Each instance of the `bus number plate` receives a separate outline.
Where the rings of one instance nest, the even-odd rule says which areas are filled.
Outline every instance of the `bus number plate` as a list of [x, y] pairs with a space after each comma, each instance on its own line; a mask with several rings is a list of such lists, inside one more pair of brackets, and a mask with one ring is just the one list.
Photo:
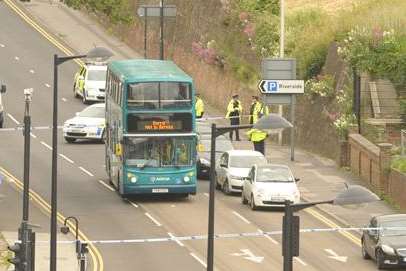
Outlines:
[[155, 188], [157, 189], [152, 189], [152, 193], [167, 193], [170, 191], [166, 188]]

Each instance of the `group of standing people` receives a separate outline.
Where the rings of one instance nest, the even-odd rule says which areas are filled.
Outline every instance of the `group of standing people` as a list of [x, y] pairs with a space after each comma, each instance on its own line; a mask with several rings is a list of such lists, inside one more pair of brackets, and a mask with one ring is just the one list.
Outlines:
[[[243, 110], [241, 102], [238, 94], [233, 94], [232, 98], [227, 107], [226, 118], [230, 118], [230, 125], [240, 125]], [[263, 116], [269, 114], [269, 109], [267, 105], [260, 101], [259, 96], [252, 96], [252, 102], [250, 107], [249, 120], [249, 124], [254, 124]], [[251, 128], [247, 133], [249, 140], [253, 142], [254, 150], [258, 151], [265, 155], [265, 139], [267, 138], [268, 134], [264, 131], [257, 129]], [[239, 129], [234, 130], [230, 131], [230, 139], [233, 140], [233, 135], [235, 131], [235, 138], [238, 142], [240, 140], [239, 133]]]

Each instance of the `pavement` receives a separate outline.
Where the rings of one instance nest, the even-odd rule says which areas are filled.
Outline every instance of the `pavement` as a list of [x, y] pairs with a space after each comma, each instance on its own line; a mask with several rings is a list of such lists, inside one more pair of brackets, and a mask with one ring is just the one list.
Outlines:
[[[96, 45], [108, 48], [116, 52], [115, 59], [132, 58], [140, 56], [122, 42], [103, 29], [101, 25], [83, 12], [71, 10], [57, 0], [33, 0], [29, 3], [12, 2], [19, 6], [44, 28], [55, 34], [61, 42], [67, 45], [76, 53], [86, 52]], [[271, 162], [287, 164], [291, 167], [295, 175], [301, 179], [299, 185], [304, 200], [313, 201], [323, 200], [332, 198], [345, 187], [343, 183], [354, 184], [360, 184], [359, 180], [346, 171], [339, 169], [333, 161], [305, 151], [296, 147], [296, 158], [294, 162], [290, 161], [290, 153], [288, 147], [267, 143], [266, 149], [267, 155]], [[352, 209], [329, 205], [317, 206], [320, 210], [334, 218], [343, 226], [351, 225], [358, 226], [365, 225], [372, 215], [393, 213], [397, 212], [384, 202], [377, 202], [359, 209]], [[168, 216], [160, 210], [161, 205], [147, 202], [144, 208], [149, 208], [162, 218]], [[240, 142], [234, 142], [236, 148], [248, 149], [253, 147], [250, 142], [244, 140]], [[15, 234], [3, 226], [0, 229], [8, 240], [14, 239]], [[73, 270], [77, 267], [76, 262], [64, 262], [62, 270]], [[46, 265], [48, 247], [43, 246], [44, 256], [37, 262]], [[60, 257], [67, 257], [74, 252], [74, 248], [68, 246], [66, 251], [59, 249], [60, 252], [67, 253]], [[217, 110], [207, 107], [211, 115], [223, 115]], [[46, 233], [41, 233], [39, 239], [48, 240]], [[172, 220], [168, 219], [165, 223], [171, 225]], [[225, 204], [230, 204], [228, 199], [224, 199]], [[63, 240], [67, 237], [61, 236], [58, 240]], [[204, 209], [203, 199], [202, 204], [200, 211]], [[173, 229], [180, 225], [172, 225]], [[183, 205], [182, 201], [176, 205]], [[36, 270], [45, 270], [40, 267]], [[189, 208], [186, 203], [184, 208]], [[196, 211], [190, 210], [190, 214]], [[238, 227], [232, 227], [231, 231]], [[259, 212], [258, 216], [263, 214]]]

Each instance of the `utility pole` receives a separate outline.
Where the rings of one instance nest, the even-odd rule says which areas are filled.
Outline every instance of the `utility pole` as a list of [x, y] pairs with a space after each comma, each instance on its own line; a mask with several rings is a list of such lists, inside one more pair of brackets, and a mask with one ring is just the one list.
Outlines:
[[160, 60], [164, 60], [164, 0], [160, 0]]
[[[284, 45], [285, 27], [285, 19], [284, 4], [284, 0], [280, 0], [280, 51], [279, 56], [281, 59], [284, 58]], [[279, 132], [278, 135], [278, 144], [281, 145], [282, 145], [282, 132]], [[281, 117], [283, 114], [283, 107], [284, 106], [280, 105], [278, 107], [278, 113]], [[291, 129], [293, 130], [294, 128]], [[292, 135], [292, 130], [291, 132]]]

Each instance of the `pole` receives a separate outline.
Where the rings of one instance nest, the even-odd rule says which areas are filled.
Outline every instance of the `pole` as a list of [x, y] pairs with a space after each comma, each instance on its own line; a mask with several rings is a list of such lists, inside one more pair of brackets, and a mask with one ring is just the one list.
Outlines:
[[24, 173], [23, 196], [23, 216], [22, 218], [23, 222], [27, 223], [29, 219], [29, 186], [30, 164], [30, 138], [31, 122], [30, 111], [29, 113], [30, 107], [31, 95], [26, 95], [25, 102], [24, 128]]
[[290, 129], [290, 137], [291, 157], [291, 161], [294, 161], [294, 157], [295, 139], [295, 131], [294, 126], [295, 128], [295, 110], [296, 96], [293, 94], [292, 93], [291, 100], [290, 112], [291, 118], [291, 122], [292, 126]]
[[51, 209], [50, 234], [51, 232], [50, 241], [50, 271], [56, 271], [57, 269], [56, 263], [57, 249], [57, 138], [58, 100], [57, 90], [58, 78], [58, 56], [56, 53], [54, 56], [54, 67], [53, 98], [53, 117], [52, 140], [52, 166], [51, 189]]
[[[284, 4], [284, 0], [280, 0], [280, 45], [280, 52], [279, 54], [280, 58], [284, 58], [284, 46], [285, 26], [285, 17]], [[282, 132], [279, 132], [278, 135], [278, 144], [281, 145], [282, 145]], [[278, 113], [281, 117], [283, 114], [283, 107], [284, 106], [280, 105], [278, 107]]]
[[215, 191], [216, 181], [215, 166], [216, 133], [217, 129], [216, 128], [216, 124], [212, 124], [211, 131], [211, 142], [210, 165], [210, 178], [209, 199], [209, 203], [208, 226], [208, 233], [207, 256], [207, 271], [214, 271], [214, 224], [215, 212], [214, 214], [215, 208]]
[[160, 0], [160, 59], [163, 60], [164, 60], [164, 0]]
[[147, 16], [148, 18], [147, 13], [147, 7], [144, 7], [144, 57], [146, 60], [147, 56]]
[[361, 79], [357, 72], [355, 68], [353, 68], [353, 73], [354, 87], [353, 85], [354, 90], [353, 105], [353, 109], [357, 119], [358, 129], [358, 133], [361, 133]]
[[288, 199], [285, 203], [283, 222], [283, 271], [292, 271], [293, 269], [293, 263], [292, 246], [291, 248], [292, 242], [292, 229], [293, 215], [293, 211], [291, 205], [291, 203]]

